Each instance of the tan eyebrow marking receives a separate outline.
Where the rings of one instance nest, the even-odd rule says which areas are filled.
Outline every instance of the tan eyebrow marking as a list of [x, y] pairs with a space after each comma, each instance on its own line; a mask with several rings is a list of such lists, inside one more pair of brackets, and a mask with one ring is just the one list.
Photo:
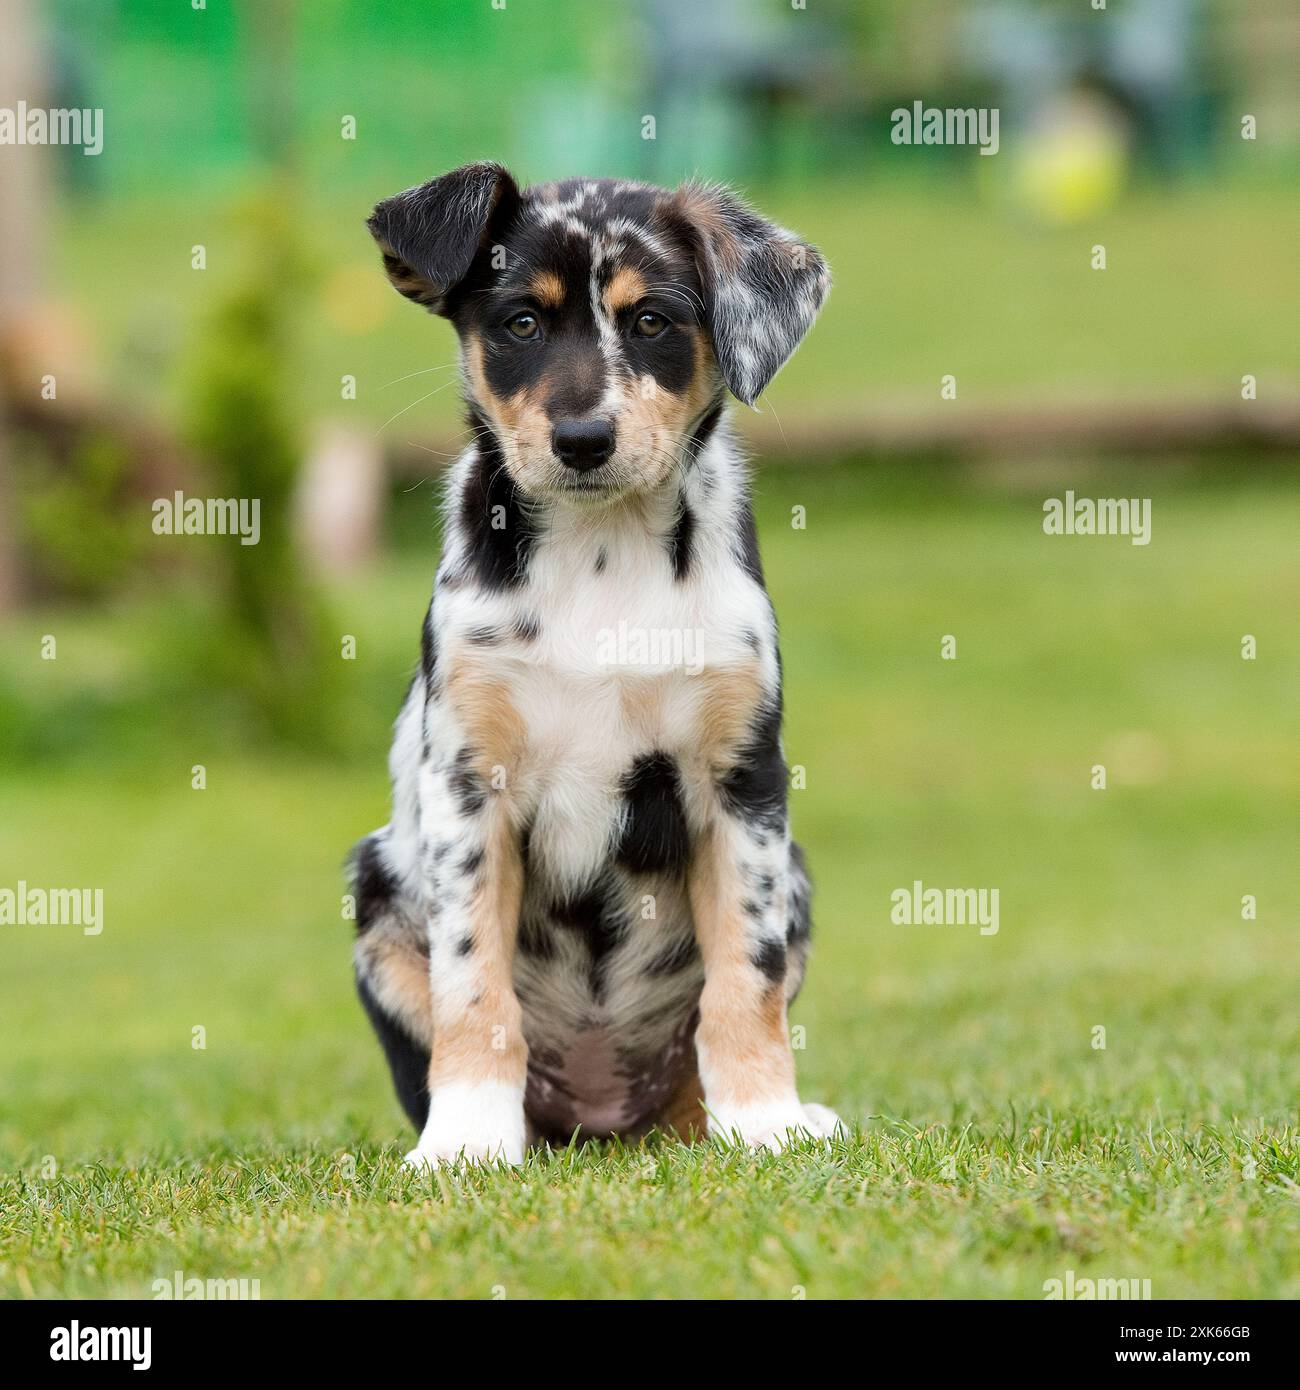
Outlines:
[[565, 299], [565, 287], [561, 278], [552, 271], [540, 271], [534, 275], [530, 282], [530, 290], [545, 308], [561, 308]]
[[648, 286], [644, 276], [636, 269], [629, 267], [621, 267], [612, 277], [604, 293], [604, 300], [607, 311], [612, 315], [623, 309], [633, 306], [646, 295]]

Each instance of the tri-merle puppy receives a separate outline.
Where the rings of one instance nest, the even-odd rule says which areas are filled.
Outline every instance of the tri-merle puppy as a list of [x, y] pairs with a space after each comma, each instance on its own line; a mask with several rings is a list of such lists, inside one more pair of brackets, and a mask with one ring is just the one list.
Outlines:
[[354, 851], [358, 930], [355, 957], [359, 995], [386, 1051], [400, 1100], [421, 1135], [407, 1161], [522, 1160], [527, 1144], [661, 1129], [687, 1137], [709, 1131], [777, 1149], [797, 1134], [831, 1135], [837, 1116], [798, 1099], [786, 1011], [803, 978], [809, 939], [809, 879], [788, 828], [780, 658], [742, 462], [723, 416], [726, 390], [751, 405], [807, 332], [830, 287], [819, 252], [757, 215], [724, 188], [689, 184], [673, 192], [633, 182], [574, 180], [520, 189], [502, 166], [477, 162], [383, 201], [368, 222], [398, 291], [455, 325], [473, 441], [450, 471], [444, 548], [423, 630], [421, 667], [400, 710], [391, 757], [392, 818]]

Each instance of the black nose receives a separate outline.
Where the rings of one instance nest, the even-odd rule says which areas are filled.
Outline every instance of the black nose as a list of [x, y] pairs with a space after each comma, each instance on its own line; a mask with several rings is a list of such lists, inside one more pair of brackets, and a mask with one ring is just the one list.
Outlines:
[[607, 420], [570, 418], [558, 421], [553, 427], [552, 442], [554, 451], [565, 466], [583, 472], [596, 468], [606, 460], [613, 451], [615, 435], [613, 423]]

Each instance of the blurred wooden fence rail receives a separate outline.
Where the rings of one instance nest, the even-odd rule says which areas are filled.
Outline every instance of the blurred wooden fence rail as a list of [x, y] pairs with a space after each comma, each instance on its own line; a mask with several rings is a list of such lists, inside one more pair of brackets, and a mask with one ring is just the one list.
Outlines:
[[1048, 403], [1034, 406], [991, 408], [959, 406], [957, 402], [922, 414], [884, 411], [864, 416], [825, 416], [801, 424], [796, 435], [769, 416], [755, 416], [746, 422], [745, 436], [770, 459], [804, 457], [811, 461], [864, 455], [899, 457], [993, 457], [1124, 453], [1137, 456], [1244, 451], [1294, 451], [1300, 448], [1300, 398], [1274, 403], [1237, 400], [1214, 402], [1157, 401]]
[[[1240, 453], [1291, 455], [1300, 463], [1300, 396], [1276, 402], [1233, 400], [1215, 402], [1171, 400], [1051, 403], [1020, 407], [970, 407], [956, 401], [926, 412], [898, 410], [807, 414], [780, 422], [773, 412], [736, 410], [733, 417], [743, 437], [760, 462], [784, 465], [817, 464], [855, 458], [932, 458], [1013, 459], [1031, 457], [1123, 454], [1143, 458]], [[389, 465], [397, 477], [410, 478], [437, 473], [464, 447], [464, 435], [398, 442], [390, 446]]]

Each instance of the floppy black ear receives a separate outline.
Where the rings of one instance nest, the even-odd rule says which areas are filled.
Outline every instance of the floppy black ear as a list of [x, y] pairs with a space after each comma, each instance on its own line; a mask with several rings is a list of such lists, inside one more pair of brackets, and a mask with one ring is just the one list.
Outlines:
[[721, 186], [688, 183], [677, 191], [676, 202], [695, 243], [696, 257], [703, 283], [706, 321], [722, 376], [735, 396], [750, 406], [792, 354], [817, 315], [830, 289], [830, 272], [817, 249], [750, 210], [733, 192]]
[[410, 188], [379, 203], [366, 224], [381, 250], [388, 277], [400, 293], [436, 313], [445, 312], [447, 294], [465, 277], [492, 228], [503, 225], [518, 203], [518, 186], [503, 166], [489, 161], [465, 165], [417, 187]]

